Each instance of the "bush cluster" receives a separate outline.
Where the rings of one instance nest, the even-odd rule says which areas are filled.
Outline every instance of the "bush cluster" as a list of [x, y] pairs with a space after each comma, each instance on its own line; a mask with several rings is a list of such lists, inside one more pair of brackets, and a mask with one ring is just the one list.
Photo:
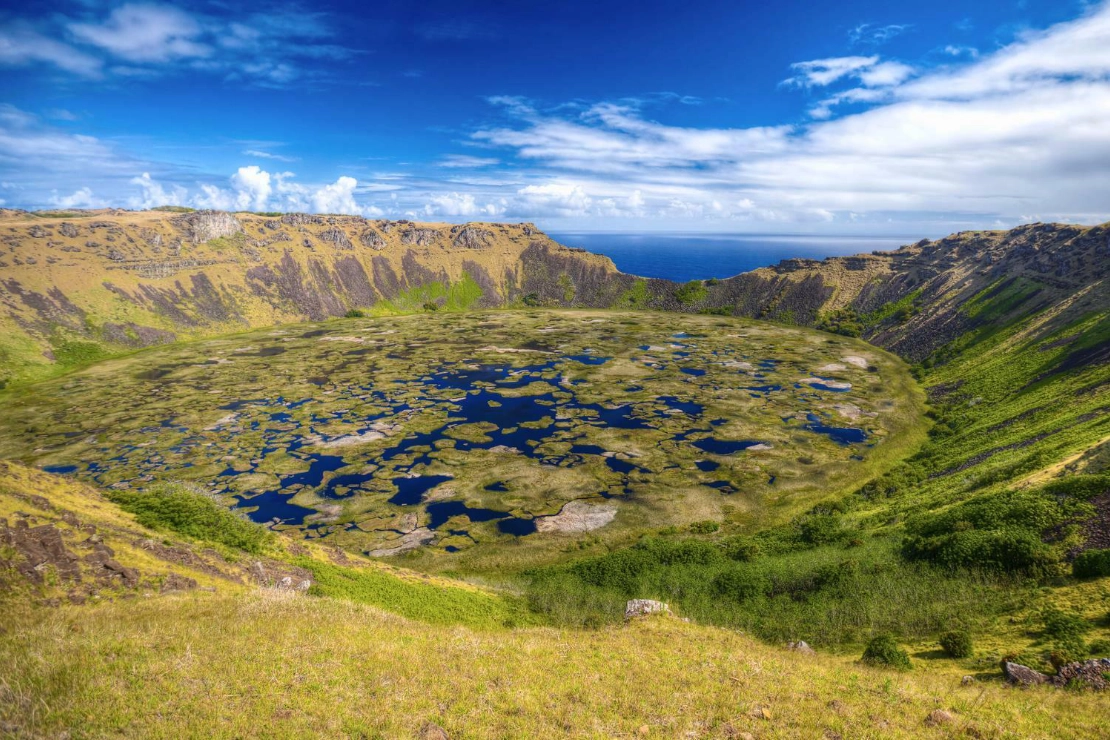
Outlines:
[[900, 670], [910, 670], [912, 666], [908, 653], [900, 647], [894, 637], [890, 635], [880, 635], [873, 638], [867, 645], [862, 657], [863, 662], [873, 665], [890, 667]]
[[943, 651], [952, 658], [967, 658], [972, 656], [973, 652], [973, 645], [971, 636], [969, 631], [962, 629], [947, 631], [940, 638], [939, 643]]
[[254, 523], [238, 516], [208, 496], [178, 484], [161, 484], [142, 490], [111, 491], [108, 495], [111, 500], [125, 510], [134, 514], [141, 525], [154, 529], [167, 529], [198, 539], [253, 553], [261, 552], [273, 536], [269, 531]]
[[1072, 563], [1073, 573], [1076, 577], [1087, 578], [1110, 576], [1110, 549], [1093, 549], [1080, 553]]

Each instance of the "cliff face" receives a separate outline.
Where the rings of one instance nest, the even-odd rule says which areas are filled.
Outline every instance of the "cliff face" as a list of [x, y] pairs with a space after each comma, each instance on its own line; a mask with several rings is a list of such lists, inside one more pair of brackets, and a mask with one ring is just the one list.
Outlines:
[[1046, 333], [1082, 316], [1110, 310], [1110, 225], [1087, 228], [1036, 223], [1006, 232], [963, 232], [934, 242], [924, 241], [894, 251], [814, 261], [796, 260], [691, 287], [619, 273], [608, 258], [561, 246], [529, 224], [430, 224], [341, 216], [103, 211], [52, 215], [0, 210], [0, 382], [29, 379], [109, 353], [183, 339], [293, 321], [321, 320], [354, 310], [419, 310], [428, 302], [454, 309], [525, 305], [637, 308], [691, 312], [710, 311], [857, 333], [916, 362], [959, 338], [1041, 312]]
[[527, 274], [552, 274], [565, 270], [601, 285], [618, 273], [609, 259], [561, 248], [529, 224], [469, 224], [461, 226], [300, 214], [270, 217], [250, 214], [101, 211], [71, 213], [58, 217], [0, 210], [0, 381], [36, 377], [57, 364], [74, 364], [103, 354], [183, 339], [287, 322], [338, 317], [353, 309], [388, 310], [420, 309], [427, 302], [454, 307], [495, 307], [521, 301], [534, 282]]

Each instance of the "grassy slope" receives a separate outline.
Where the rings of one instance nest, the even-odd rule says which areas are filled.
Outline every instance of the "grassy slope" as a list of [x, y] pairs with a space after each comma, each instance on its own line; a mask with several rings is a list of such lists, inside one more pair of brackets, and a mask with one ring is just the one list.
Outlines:
[[[659, 618], [591, 632], [537, 628], [483, 633], [429, 626], [365, 607], [328, 599], [261, 593], [239, 596], [182, 596], [48, 612], [20, 611], [10, 615], [0, 641], [0, 715], [30, 734], [46, 734], [73, 727], [85, 735], [244, 737], [305, 736], [413, 737], [427, 721], [441, 725], [455, 737], [627, 737], [646, 734], [661, 737], [739, 737], [743, 731], [762, 737], [819, 737], [826, 731], [845, 737], [916, 737], [926, 732], [939, 737], [1094, 737], [1102, 731], [1108, 699], [1051, 690], [1015, 691], [984, 683], [962, 688], [955, 674], [891, 674], [827, 656], [809, 657], [766, 647], [736, 633]], [[925, 718], [937, 708], [951, 712], [955, 721], [926, 731]]]

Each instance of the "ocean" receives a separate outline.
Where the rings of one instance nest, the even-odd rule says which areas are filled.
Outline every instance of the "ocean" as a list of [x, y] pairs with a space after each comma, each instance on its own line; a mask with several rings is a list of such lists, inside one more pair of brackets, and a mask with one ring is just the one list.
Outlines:
[[646, 277], [663, 278], [683, 282], [693, 279], [724, 278], [791, 258], [822, 259], [828, 257], [891, 250], [918, 240], [904, 237], [844, 237], [769, 235], [607, 233], [595, 232], [548, 232], [550, 237], [567, 246], [578, 247], [610, 257], [622, 272]]

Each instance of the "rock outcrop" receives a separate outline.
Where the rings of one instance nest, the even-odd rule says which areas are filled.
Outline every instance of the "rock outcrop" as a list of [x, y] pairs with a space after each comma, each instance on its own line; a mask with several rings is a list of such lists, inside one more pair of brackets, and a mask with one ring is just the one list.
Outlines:
[[653, 600], [645, 599], [634, 599], [627, 602], [624, 615], [626, 619], [648, 616], [654, 614], [670, 614], [669, 604]]

